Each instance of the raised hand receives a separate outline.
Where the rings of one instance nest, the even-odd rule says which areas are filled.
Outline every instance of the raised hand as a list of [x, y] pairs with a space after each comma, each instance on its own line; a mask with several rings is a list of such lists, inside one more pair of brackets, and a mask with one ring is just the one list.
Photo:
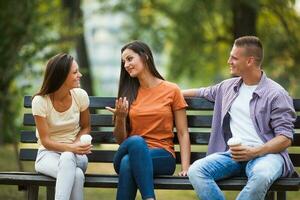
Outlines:
[[125, 118], [127, 117], [128, 113], [128, 109], [129, 105], [128, 101], [125, 96], [124, 98], [120, 97], [119, 99], [116, 99], [115, 104], [115, 108], [108, 107], [104, 107], [108, 110], [113, 113], [116, 117]]

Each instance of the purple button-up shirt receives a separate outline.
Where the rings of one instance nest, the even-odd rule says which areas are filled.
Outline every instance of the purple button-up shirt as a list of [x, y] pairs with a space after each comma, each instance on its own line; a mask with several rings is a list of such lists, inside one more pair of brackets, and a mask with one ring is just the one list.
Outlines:
[[[279, 135], [283, 135], [292, 140], [294, 132], [294, 127], [293, 123], [296, 119], [296, 114], [293, 105], [292, 99], [284, 89], [277, 83], [267, 77], [263, 71], [262, 73], [262, 77], [257, 87], [253, 93], [252, 99], [250, 101], [250, 116], [256, 131], [264, 143]], [[214, 102], [214, 113], [212, 123], [212, 130], [209, 142], [207, 154], [226, 151], [227, 147], [226, 140], [231, 136], [225, 135], [229, 133], [224, 133], [223, 124], [225, 115], [227, 114], [233, 102], [238, 95], [240, 87], [242, 83], [242, 78], [238, 77], [225, 80], [219, 84], [209, 87], [203, 88], [199, 88], [197, 92], [197, 96], [206, 98], [208, 100]], [[280, 152], [285, 162], [282, 177], [291, 176], [294, 172], [294, 168], [287, 151], [287, 150]]]

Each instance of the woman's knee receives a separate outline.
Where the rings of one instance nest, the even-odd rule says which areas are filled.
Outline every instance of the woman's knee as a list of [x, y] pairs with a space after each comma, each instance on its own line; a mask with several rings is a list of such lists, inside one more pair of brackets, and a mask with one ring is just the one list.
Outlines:
[[81, 169], [77, 167], [75, 173], [75, 179], [76, 181], [80, 181], [80, 182], [85, 180], [85, 176], [82, 170], [83, 169]]
[[64, 152], [62, 153], [61, 154], [60, 159], [63, 160], [75, 160], [75, 154], [72, 152]]
[[127, 154], [126, 156], [124, 156], [121, 160], [119, 173], [131, 173], [131, 168], [130, 164], [129, 157]]
[[136, 146], [143, 145], [141, 146], [147, 145], [143, 137], [136, 135], [132, 136], [129, 136], [131, 137], [127, 138], [129, 145], [133, 145]]
[[77, 167], [81, 168], [83, 172], [85, 172], [87, 168], [88, 164], [88, 159], [86, 155], [76, 155], [77, 161]]
[[65, 166], [70, 166], [68, 165], [76, 166], [76, 158], [74, 153], [70, 152], [63, 152], [60, 157], [59, 160], [59, 165], [60, 167]]

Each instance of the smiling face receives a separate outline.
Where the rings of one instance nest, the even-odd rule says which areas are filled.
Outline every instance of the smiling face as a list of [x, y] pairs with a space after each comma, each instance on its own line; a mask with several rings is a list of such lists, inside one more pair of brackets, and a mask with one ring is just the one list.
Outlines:
[[123, 66], [128, 73], [131, 77], [138, 77], [145, 69], [145, 65], [143, 61], [141, 56], [133, 51], [133, 50], [127, 48], [127, 49], [124, 50], [121, 56], [122, 60]]
[[230, 74], [234, 76], [242, 76], [247, 69], [247, 67], [249, 63], [249, 57], [245, 55], [245, 50], [243, 47], [239, 47], [233, 46], [227, 63], [229, 64], [230, 70]]
[[83, 75], [79, 72], [79, 68], [77, 62], [73, 60], [70, 70], [66, 79], [63, 85], [71, 89], [73, 88], [77, 88], [80, 87], [80, 79], [82, 76]]

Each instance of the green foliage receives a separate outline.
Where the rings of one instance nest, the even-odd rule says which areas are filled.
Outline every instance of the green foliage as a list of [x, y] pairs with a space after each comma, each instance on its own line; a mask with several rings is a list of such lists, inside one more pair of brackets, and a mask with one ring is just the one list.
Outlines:
[[[72, 40], [72, 36], [77, 31], [65, 29], [64, 17], [65, 13], [60, 4], [59, 0], [50, 1], [34, 0], [26, 0], [22, 1], [16, 0], [0, 1], [0, 11], [0, 55], [1, 65], [0, 72], [1, 76], [0, 83], [0, 128], [1, 132], [0, 139], [0, 143], [13, 140], [16, 136], [17, 130], [19, 126], [17, 122], [19, 118], [23, 95], [32, 87], [29, 83], [33, 83], [34, 75], [41, 73], [41, 65], [33, 65], [39, 61], [43, 60], [61, 51], [66, 51], [70, 48]], [[27, 81], [19, 81], [27, 78]]]
[[278, 82], [286, 88], [288, 88], [292, 96], [300, 98], [300, 78], [299, 80], [300, 70], [299, 66], [300, 62], [300, 22], [300, 14], [295, 11], [293, 1], [281, 1], [277, 0], [275, 4], [272, 0], [267, 0], [262, 2], [262, 9], [257, 26], [259, 35], [262, 39], [265, 45], [265, 67], [271, 77], [275, 78]]
[[[240, 27], [234, 27], [233, 18], [234, 12], [233, 5], [238, 3], [255, 10], [258, 16], [253, 20], [256, 24], [256, 32], [264, 44], [266, 57], [264, 64], [264, 68], [270, 77], [275, 79], [291, 92], [291, 95], [295, 97], [300, 96], [299, 79], [299, 72], [300, 68], [296, 65], [300, 63], [299, 47], [300, 48], [299, 22], [300, 17], [294, 8], [295, 1], [269, 0], [246, 1], [244, 0], [237, 1], [233, 0], [219, 1], [201, 0], [179, 0], [175, 1], [171, 0], [135, 0], [125, 1], [117, 0], [112, 2], [107, 0], [99, 0], [104, 11], [111, 12], [118, 12], [124, 14], [125, 21], [124, 28], [128, 35], [126, 40], [139, 39], [151, 45], [154, 50], [167, 55], [168, 79], [177, 82], [185, 87], [189, 87], [202, 86], [215, 83], [229, 76], [227, 64], [227, 60], [234, 38], [233, 30]], [[240, 20], [243, 21], [243, 15]]]

